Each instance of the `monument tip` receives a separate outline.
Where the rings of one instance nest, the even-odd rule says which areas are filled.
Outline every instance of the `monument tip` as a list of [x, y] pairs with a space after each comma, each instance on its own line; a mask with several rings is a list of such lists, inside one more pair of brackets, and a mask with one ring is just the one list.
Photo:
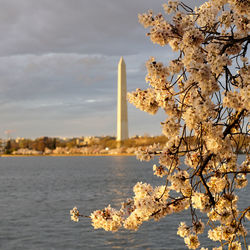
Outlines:
[[122, 55], [120, 58], [119, 65], [121, 63], [125, 63]]

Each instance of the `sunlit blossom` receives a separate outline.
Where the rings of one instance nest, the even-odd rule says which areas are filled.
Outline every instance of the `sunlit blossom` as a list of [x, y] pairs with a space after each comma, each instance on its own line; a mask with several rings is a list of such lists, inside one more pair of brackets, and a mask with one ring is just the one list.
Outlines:
[[[250, 20], [249, 22], [250, 5], [248, 0], [210, 0], [193, 9], [182, 2], [170, 0], [163, 7], [165, 14], [172, 14], [172, 21], [161, 13], [154, 14], [152, 10], [138, 15], [139, 22], [145, 27], [149, 29], [147, 35], [152, 42], [163, 47], [169, 45], [178, 55], [174, 60], [166, 61], [159, 61], [154, 57], [150, 57], [146, 63], [147, 72], [145, 79], [149, 86], [145, 89], [138, 89], [128, 94], [128, 101], [143, 111], [153, 115], [161, 108], [167, 116], [161, 123], [162, 131], [166, 138], [166, 144], [154, 144], [148, 147], [142, 147], [137, 149], [137, 158], [142, 161], [158, 160], [159, 164], [152, 164], [154, 174], [165, 179], [164, 185], [154, 186], [148, 183], [137, 182], [133, 187], [134, 196], [123, 203], [119, 211], [110, 206], [93, 212], [90, 217], [94, 228], [102, 228], [108, 231], [116, 231], [122, 227], [129, 230], [137, 230], [144, 222], [152, 219], [158, 220], [173, 213], [179, 213], [186, 209], [190, 210], [191, 218], [190, 223], [181, 222], [176, 233], [183, 238], [184, 242], [189, 249], [197, 249], [200, 245], [198, 235], [203, 233], [205, 226], [210, 226], [207, 235], [209, 239], [220, 244], [212, 249], [222, 250], [224, 246], [230, 249], [242, 249], [247, 232], [244, 226], [245, 220], [250, 218], [249, 207], [239, 211], [238, 204], [239, 197], [234, 193], [235, 189], [241, 189], [247, 186], [248, 182], [247, 175], [250, 171], [249, 154], [243, 163], [238, 164], [237, 152], [249, 152], [249, 125], [246, 120], [250, 110], [250, 67], [247, 57], [247, 47], [249, 43]], [[79, 211], [75, 207], [71, 212], [71, 218], [75, 221], [79, 221]], [[202, 212], [202, 220], [199, 212]]]

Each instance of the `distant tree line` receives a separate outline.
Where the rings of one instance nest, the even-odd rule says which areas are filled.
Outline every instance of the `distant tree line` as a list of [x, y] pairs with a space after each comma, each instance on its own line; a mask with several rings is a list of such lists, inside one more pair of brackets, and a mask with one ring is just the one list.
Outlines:
[[[32, 140], [33, 139], [18, 139], [20, 140], [13, 139], [9, 139], [5, 144], [2, 149], [3, 153], [7, 154], [11, 154], [15, 151], [22, 149], [26, 149], [38, 151], [43, 153], [47, 149], [53, 150], [57, 148], [68, 148], [68, 149], [84, 147], [98, 147], [101, 149], [114, 149], [118, 147], [118, 145], [124, 148], [129, 148], [146, 147], [150, 145], [157, 144], [161, 146], [165, 145], [167, 141], [166, 135], [155, 136], [151, 136], [146, 135], [142, 136], [136, 136], [128, 139], [124, 141], [120, 144], [116, 141], [116, 137], [108, 136], [98, 138], [98, 140], [91, 140], [87, 143], [81, 143], [82, 138], [73, 138], [65, 140], [58, 138], [43, 137]], [[239, 151], [239, 149], [246, 148], [249, 143], [250, 139], [245, 137], [239, 137], [239, 138], [233, 142], [236, 151]], [[193, 137], [188, 137], [187, 139], [190, 144], [195, 143]]]
[[75, 146], [76, 146], [76, 139], [73, 139], [66, 141], [61, 140], [57, 138], [41, 137], [43, 138], [38, 138], [34, 140], [30, 139], [23, 139], [17, 140], [13, 139], [9, 139], [6, 144], [4, 148], [4, 152], [7, 154], [11, 154], [11, 153], [20, 149], [24, 149], [35, 150], [40, 152], [44, 152], [46, 147], [47, 148], [53, 150], [57, 148], [58, 147], [67, 147], [71, 148]]
[[[6, 154], [10, 154], [20, 149], [24, 149], [35, 150], [40, 152], [44, 152], [46, 148], [52, 150], [59, 148], [67, 148], [72, 149], [70, 148], [89, 147], [97, 147], [105, 149], [105, 148], [112, 149], [117, 148], [118, 144], [116, 137], [106, 136], [104, 137], [100, 137], [99, 140], [91, 140], [87, 143], [79, 143], [80, 138], [74, 138], [66, 140], [63, 140], [59, 138], [55, 138], [45, 137], [34, 139], [35, 140], [29, 139], [18, 139], [20, 140], [13, 139], [9, 139], [5, 144], [2, 151]], [[158, 136], [154, 137], [145, 135], [146, 136], [137, 136], [124, 141], [121, 146], [126, 148], [131, 147], [147, 146], [156, 143], [160, 143], [162, 146], [166, 141], [165, 136]]]

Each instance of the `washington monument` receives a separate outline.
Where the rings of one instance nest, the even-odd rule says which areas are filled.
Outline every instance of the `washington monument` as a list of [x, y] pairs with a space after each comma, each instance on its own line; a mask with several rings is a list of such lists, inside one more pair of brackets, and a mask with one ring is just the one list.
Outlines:
[[127, 103], [126, 98], [127, 94], [126, 69], [126, 65], [123, 59], [123, 57], [121, 57], [118, 66], [118, 86], [117, 105], [117, 141], [122, 141], [128, 139], [128, 124], [127, 107]]

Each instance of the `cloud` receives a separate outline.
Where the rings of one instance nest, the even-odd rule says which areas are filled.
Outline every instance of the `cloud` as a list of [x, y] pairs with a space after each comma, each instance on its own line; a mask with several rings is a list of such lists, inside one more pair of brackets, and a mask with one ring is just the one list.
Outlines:
[[[0, 57], [0, 112], [3, 121], [1, 125], [5, 130], [10, 128], [14, 129], [23, 136], [29, 137], [40, 136], [44, 135], [44, 132], [51, 131], [50, 134], [56, 133], [65, 134], [65, 129], [59, 131], [57, 127], [57, 123], [62, 123], [66, 124], [72, 122], [75, 131], [83, 130], [83, 126], [76, 127], [78, 123], [73, 123], [75, 120], [79, 121], [79, 116], [86, 120], [89, 127], [84, 129], [85, 133], [94, 135], [102, 133], [115, 134], [116, 114], [117, 78], [117, 65], [119, 61], [119, 56], [95, 55], [64, 53], [58, 54], [52, 53], [40, 55], [16, 55]], [[134, 90], [138, 87], [145, 88], [147, 85], [144, 80], [146, 72], [144, 62], [149, 57], [142, 54], [137, 54], [124, 57], [127, 65], [127, 85], [128, 91]], [[102, 129], [100, 128], [95, 131], [96, 125], [89, 125], [89, 119], [90, 115], [97, 125], [103, 124]], [[135, 127], [140, 125], [140, 119], [137, 126], [134, 122], [131, 128], [132, 134], [138, 133]], [[131, 109], [129, 120], [140, 116], [134, 116], [135, 109]], [[104, 114], [109, 122], [105, 125], [102, 114]], [[171, 56], [171, 54], [166, 54], [165, 57]], [[146, 117], [142, 113], [140, 117]], [[145, 126], [144, 134], [147, 128]]]
[[[117, 66], [120, 56], [124, 56], [127, 67], [127, 91], [148, 87], [144, 80], [146, 74], [145, 63], [151, 55], [166, 63], [174, 56], [168, 47], [162, 48], [151, 43], [145, 35], [147, 31], [138, 23], [137, 15], [151, 9], [157, 12], [162, 10], [163, 0], [133, 0], [128, 1], [120, 0], [76, 0], [72, 1], [66, 0], [55, 1], [47, 0], [0, 0], [1, 9], [0, 14], [0, 30], [1, 34], [0, 51], [0, 111], [1, 119], [0, 138], [6, 129], [15, 129], [18, 136], [35, 137], [46, 135], [61, 135], [78, 134], [85, 135], [115, 134], [116, 108]], [[162, 120], [162, 117], [152, 117], [137, 110], [130, 105], [129, 110], [130, 114], [131, 134], [157, 131], [154, 124]]]
[[140, 35], [144, 33], [143, 28], [138, 24], [137, 15], [140, 11], [144, 11], [151, 7], [158, 6], [157, 8], [161, 10], [161, 5], [164, 1], [157, 0], [153, 2], [148, 0], [127, 1], [119, 0], [107, 0], [103, 1], [95, 0], [75, 0], [73, 1], [63, 0], [58, 1], [42, 0], [1, 0], [1, 21], [0, 28], [2, 36], [2, 40], [0, 46], [0, 55], [21, 54], [41, 54], [50, 52], [57, 53], [67, 52], [68, 53], [97, 53], [113, 55], [135, 53], [141, 47], [140, 43], [146, 44], [143, 36]]
[[[146, 30], [138, 23], [138, 13], [146, 12], [149, 9], [153, 9], [155, 13], [163, 12], [162, 4], [166, 2], [165, 0], [130, 0], [126, 1], [122, 0], [76, 0], [72, 1], [66, 0], [55, 1], [47, 0], [0, 0], [1, 7], [0, 18], [1, 44], [0, 42], [0, 56], [23, 54], [71, 53], [91, 54], [120, 55], [126, 55], [149, 51], [156, 47], [145, 37]], [[198, 4], [203, 1], [186, 1], [184, 3]]]
[[[0, 99], [9, 102], [16, 102], [24, 100], [32, 100], [37, 101], [41, 99], [48, 100], [70, 98], [88, 94], [92, 91], [87, 93], [86, 88], [95, 88], [105, 80], [110, 78], [112, 71], [109, 66], [106, 67], [106, 60], [111, 60], [104, 57], [73, 54], [47, 54], [42, 56], [32, 55], [22, 55], [6, 57], [0, 57], [0, 71], [1, 75], [0, 80]], [[98, 68], [102, 68], [102, 69], [98, 74]], [[88, 64], [90, 60], [93, 64]], [[105, 68], [108, 71], [105, 74]]]

